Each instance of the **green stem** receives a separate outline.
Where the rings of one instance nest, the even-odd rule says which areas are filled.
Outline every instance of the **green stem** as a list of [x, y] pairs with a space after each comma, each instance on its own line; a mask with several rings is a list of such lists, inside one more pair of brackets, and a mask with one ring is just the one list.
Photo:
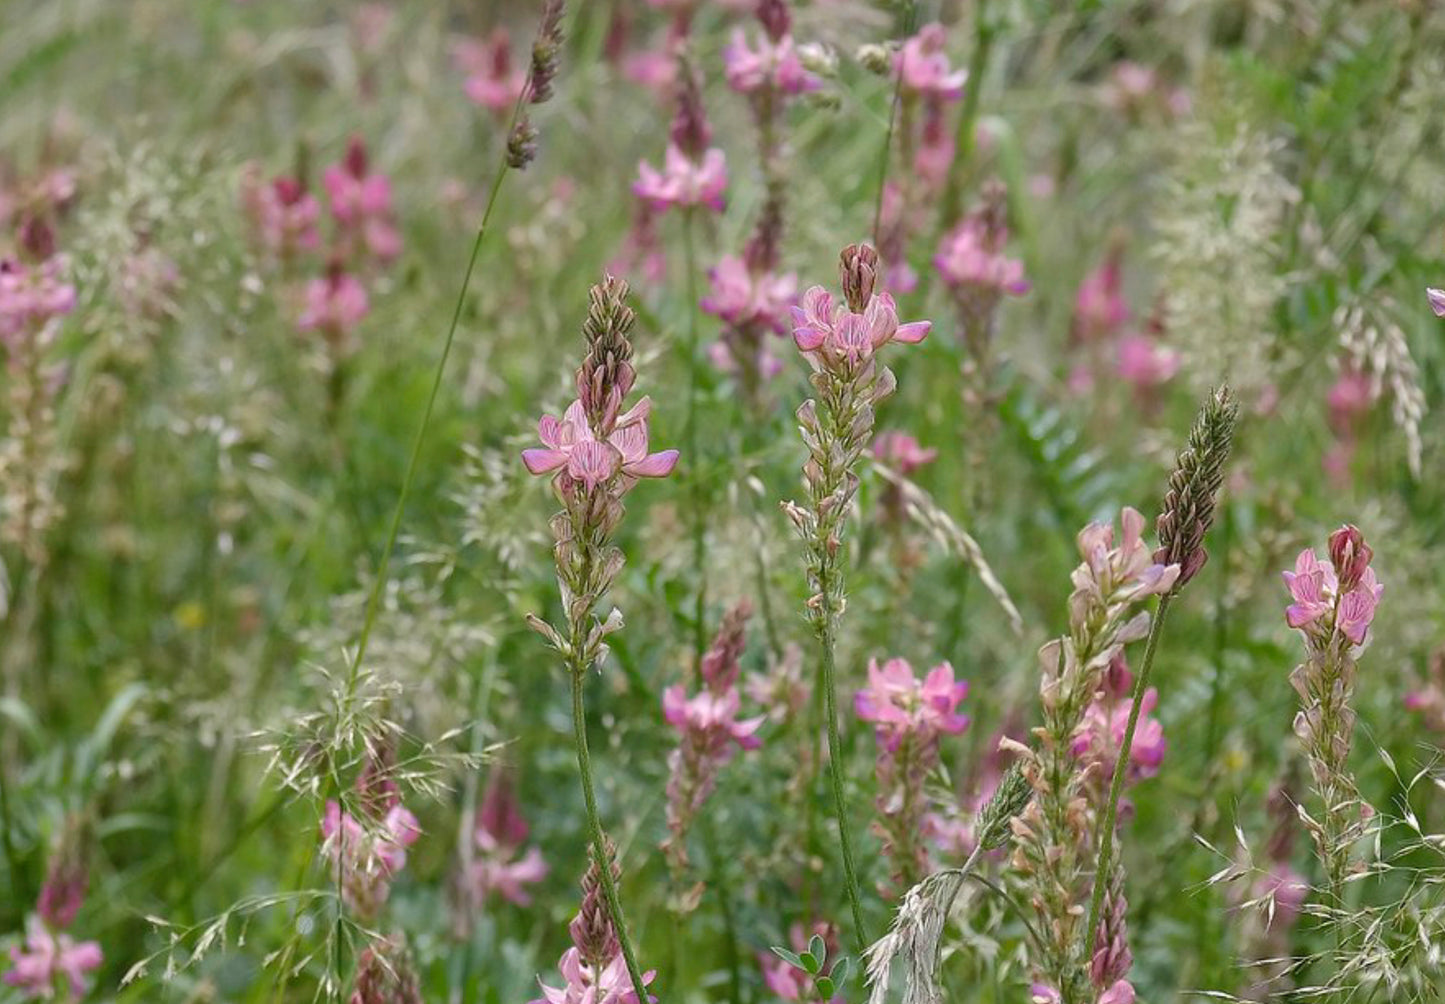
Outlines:
[[[888, 128], [880, 157], [879, 175], [872, 232], [874, 248], [878, 247], [882, 211], [893, 140], [902, 97], [902, 74], [900, 66], [894, 73], [895, 81], [891, 104]], [[916, 17], [916, 3], [910, 2], [906, 18], [905, 35], [911, 35]]]
[[698, 579], [694, 613], [695, 657], [699, 665], [708, 641], [705, 620], [707, 585], [703, 484], [697, 425], [701, 387], [701, 369], [698, 356], [700, 333], [698, 314], [697, 268], [694, 230], [696, 214], [688, 209], [684, 219], [685, 268], [687, 273], [688, 319], [688, 356], [689, 384], [685, 440], [691, 470], [692, 538], [693, 563]]
[[1104, 890], [1107, 880], [1118, 803], [1121, 796], [1132, 745], [1160, 635], [1174, 594], [1168, 593], [1161, 597], [1146, 645], [1144, 657], [1134, 689], [1130, 713], [1121, 745], [1117, 757], [1101, 828], [1099, 853], [1096, 865], [1088, 924], [1085, 930], [1084, 958], [1089, 958], [1096, 936]]
[[[429, 396], [411, 448], [400, 493], [390, 521], [387, 537], [373, 584], [366, 605], [363, 624], [350, 670], [349, 689], [354, 689], [379, 609], [380, 600], [387, 581], [387, 573], [408, 498], [412, 488], [422, 448], [427, 434], [474, 270], [502, 184], [510, 169], [504, 161], [494, 181], [483, 216], [475, 237], [443, 347], [435, 369]], [[516, 109], [512, 116], [515, 123]]]
[[985, 16], [986, 2], [979, 0], [975, 16], [977, 27], [977, 39], [968, 70], [967, 87], [956, 130], [957, 151], [952, 165], [944, 197], [941, 221], [943, 228], [948, 229], [957, 221], [961, 209], [963, 180], [973, 153], [975, 125], [981, 100], [982, 80], [991, 53], [995, 32], [991, 22]]
[[[826, 620], [818, 633], [822, 649], [822, 671], [829, 758], [829, 770], [846, 885], [859, 951], [865, 950], [869, 942], [863, 920], [859, 887], [854, 863], [846, 802], [843, 786], [843, 773], [841, 743], [837, 722], [833, 615], [830, 610], [825, 616]], [[820, 592], [826, 597], [831, 594], [825, 582]]]
[[583, 692], [586, 668], [575, 665], [569, 667], [572, 685], [572, 704], [575, 744], [587, 813], [589, 835], [605, 901], [624, 956], [626, 966], [638, 1000], [647, 1001], [649, 997], [624, 919], [620, 901], [613, 879], [611, 863], [606, 851], [606, 836], [601, 823], [595, 795], [589, 750], [587, 741]]
[[5, 777], [4, 765], [0, 763], [0, 839], [2, 837], [11, 890], [17, 903], [24, 904], [30, 901], [29, 889], [24, 874], [20, 868], [18, 855], [13, 840], [14, 831], [9, 801], [9, 785]]

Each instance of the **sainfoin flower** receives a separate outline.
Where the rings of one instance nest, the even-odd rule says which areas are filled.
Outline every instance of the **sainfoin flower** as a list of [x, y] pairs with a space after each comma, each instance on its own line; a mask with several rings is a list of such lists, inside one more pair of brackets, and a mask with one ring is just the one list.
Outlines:
[[64, 279], [67, 261], [62, 255], [53, 255], [40, 264], [28, 266], [14, 259], [0, 259], [0, 340], [7, 343], [26, 331], [38, 331], [54, 318], [70, 313], [76, 304], [75, 287]]
[[1437, 317], [1445, 317], [1445, 289], [1427, 288], [1426, 292], [1428, 302], [1432, 310]]
[[905, 41], [895, 59], [896, 70], [900, 74], [903, 86], [910, 91], [952, 99], [962, 97], [967, 79], [967, 70], [953, 70], [944, 51], [946, 31], [942, 24], [935, 22], [924, 26], [915, 36]]
[[563, 469], [573, 479], [592, 490], [620, 474], [624, 489], [642, 477], [665, 477], [674, 469], [679, 453], [672, 449], [649, 454], [647, 424], [651, 406], [650, 398], [645, 397], [618, 418], [614, 429], [605, 443], [596, 440], [581, 401], [574, 401], [560, 419], [545, 415], [539, 422], [538, 434], [544, 448], [524, 450], [523, 461], [530, 473], [539, 475]]
[[1365, 567], [1352, 587], [1343, 592], [1335, 569], [1331, 561], [1321, 561], [1312, 549], [1306, 548], [1297, 557], [1294, 570], [1282, 572], [1293, 602], [1287, 607], [1286, 618], [1290, 628], [1316, 630], [1323, 624], [1325, 634], [1336, 628], [1355, 645], [1363, 644], [1384, 587], [1378, 581], [1373, 569]]
[[367, 249], [381, 261], [391, 261], [401, 252], [401, 238], [392, 218], [392, 193], [389, 179], [385, 175], [369, 171], [366, 147], [359, 137], [351, 137], [345, 160], [326, 169], [322, 177], [333, 216], [346, 238], [357, 236]]
[[284, 176], [275, 178], [269, 182], [262, 182], [259, 177], [259, 166], [251, 164], [243, 178], [241, 195], [242, 201], [262, 244], [271, 251], [284, 257], [319, 247], [320, 237], [317, 227], [321, 213], [320, 204], [299, 179]]
[[1145, 334], [1136, 333], [1127, 335], [1120, 339], [1117, 352], [1117, 372], [1119, 377], [1141, 391], [1146, 391], [1167, 382], [1177, 374], [1183, 358], [1177, 350], [1167, 347]]
[[102, 948], [96, 941], [77, 942], [67, 934], [52, 932], [38, 916], [31, 916], [27, 922], [27, 931], [24, 946], [13, 946], [10, 950], [11, 967], [3, 977], [5, 983], [18, 989], [27, 996], [37, 999], [48, 1000], [54, 998], [57, 982], [63, 980], [68, 989], [68, 996], [77, 999], [84, 995], [87, 983], [86, 974], [98, 968], [103, 960]]
[[358, 278], [338, 267], [333, 267], [325, 277], [310, 280], [306, 288], [306, 305], [297, 322], [302, 331], [320, 331], [334, 341], [343, 343], [369, 312], [369, 298], [365, 287]]
[[1031, 284], [1025, 277], [1022, 261], [1007, 256], [1003, 250], [1007, 240], [1007, 230], [990, 226], [980, 215], [971, 215], [964, 218], [957, 227], [943, 238], [933, 262], [946, 284], [958, 290], [988, 290], [997, 294], [1022, 295], [1031, 290]]
[[467, 77], [463, 88], [469, 99], [501, 116], [507, 114], [516, 104], [526, 86], [527, 73], [523, 67], [514, 65], [512, 56], [510, 35], [504, 27], [498, 27], [484, 40], [467, 39], [454, 44], [452, 51], [453, 66]]
[[714, 147], [706, 150], [696, 162], [673, 143], [666, 150], [663, 169], [659, 171], [644, 161], [639, 164], [639, 176], [632, 189], [636, 195], [657, 210], [703, 206], [721, 212], [725, 206], [725, 192], [728, 181], [726, 158], [722, 150]]
[[[1083, 723], [1073, 743], [1073, 753], [1083, 761], [1101, 766], [1097, 777], [1106, 780], [1112, 776], [1130, 713], [1133, 678], [1122, 652], [1115, 655], [1103, 676], [1099, 691], [1085, 713]], [[1162, 725], [1152, 713], [1158, 704], [1157, 688], [1149, 687], [1142, 697], [1140, 713], [1125, 775], [1126, 781], [1131, 784], [1157, 774], [1167, 748]]]
[[390, 807], [380, 820], [365, 822], [341, 808], [336, 800], [328, 800], [322, 823], [323, 852], [339, 876], [343, 899], [348, 907], [364, 919], [374, 918], [388, 897], [392, 879], [407, 863], [407, 850], [419, 837], [421, 832], [414, 816], [398, 802]]
[[1116, 249], [1108, 255], [1105, 260], [1086, 276], [1076, 293], [1071, 333], [1076, 342], [1084, 343], [1112, 338], [1121, 332], [1130, 318], [1130, 309], [1122, 289], [1122, 265], [1120, 253]]
[[1076, 588], [1116, 602], [1136, 600], [1145, 596], [1168, 592], [1178, 578], [1180, 566], [1156, 564], [1143, 540], [1144, 518], [1138, 511], [1126, 506], [1121, 511], [1122, 538], [1116, 547], [1113, 527], [1107, 524], [1091, 523], [1078, 534], [1077, 545], [1085, 564], [1075, 570], [1073, 578]]
[[910, 664], [902, 658], [892, 658], [880, 665], [876, 660], [870, 660], [868, 671], [868, 687], [855, 694], [855, 711], [861, 719], [875, 724], [879, 742], [887, 749], [895, 750], [906, 735], [911, 734], [932, 738], [942, 734], [955, 734], [963, 731], [969, 723], [968, 715], [957, 714], [957, 706], [968, 693], [967, 681], [955, 681], [953, 667], [946, 662], [934, 667], [922, 681], [918, 680]]
[[890, 430], [881, 433], [875, 438], [872, 447], [872, 453], [875, 459], [906, 477], [911, 475], [923, 466], [934, 461], [939, 453], [933, 448], [923, 448], [915, 437], [905, 431]]
[[786, 333], [789, 313], [796, 300], [797, 280], [795, 274], [776, 275], [770, 272], [755, 273], [740, 256], [729, 255], [724, 257], [708, 272], [712, 289], [711, 294], [700, 301], [703, 310], [737, 326], [756, 324], [762, 325], [780, 334]]
[[791, 36], [785, 35], [776, 42], [765, 35], [759, 38], [756, 48], [751, 45], [742, 29], [738, 27], [723, 52], [724, 72], [730, 86], [736, 91], [749, 93], [765, 88], [771, 88], [782, 94], [793, 95], [816, 89], [819, 85], [818, 80], [804, 68]]
[[474, 820], [473, 835], [477, 856], [471, 863], [468, 878], [474, 904], [481, 905], [493, 892], [519, 907], [529, 905], [532, 898], [525, 888], [542, 880], [549, 871], [539, 849], [534, 846], [523, 851], [528, 835], [528, 827], [520, 812], [509, 777], [499, 772], [490, 784]]
[[[528, 1004], [640, 1004], [631, 984], [623, 956], [619, 953], [604, 965], [586, 964], [576, 946], [566, 950], [559, 961], [558, 967], [565, 984], [559, 988], [538, 982], [543, 996]], [[643, 975], [645, 983], [650, 983], [656, 972], [649, 971]], [[656, 1001], [655, 997], [649, 996], [649, 1001]]]
[[831, 295], [822, 286], [813, 286], [804, 294], [801, 306], [792, 308], [794, 322], [793, 337], [799, 349], [815, 368], [826, 368], [834, 363], [855, 366], [869, 359], [888, 342], [920, 343], [931, 329], [931, 322], [923, 321], [900, 324], [892, 295], [885, 293], [873, 294], [862, 311], [854, 311], [845, 304], [835, 304]]

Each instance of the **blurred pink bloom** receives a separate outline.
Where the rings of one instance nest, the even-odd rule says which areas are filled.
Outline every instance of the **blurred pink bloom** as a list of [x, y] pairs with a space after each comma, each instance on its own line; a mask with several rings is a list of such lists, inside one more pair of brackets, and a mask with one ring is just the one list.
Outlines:
[[10, 949], [11, 968], [4, 976], [4, 982], [32, 998], [48, 1000], [54, 998], [56, 982], [63, 978], [69, 987], [69, 997], [79, 999], [86, 991], [86, 974], [98, 968], [104, 959], [100, 945], [94, 941], [77, 942], [68, 935], [52, 933], [38, 917], [32, 916], [27, 922], [27, 932], [24, 947], [14, 946]]
[[765, 719], [761, 716], [743, 720], [736, 719], [741, 707], [740, 698], [736, 690], [730, 689], [720, 695], [705, 690], [689, 699], [682, 684], [665, 688], [662, 700], [665, 720], [680, 733], [689, 735], [713, 753], [726, 756], [728, 742], [736, 743], [740, 748], [747, 750], [758, 749], [761, 744], [755, 733]]
[[768, 720], [782, 720], [798, 714], [807, 707], [811, 691], [803, 675], [802, 652], [796, 643], [789, 642], [785, 647], [782, 656], [764, 673], [751, 673], [744, 687], [747, 696], [763, 708]]
[[712, 293], [701, 301], [702, 309], [736, 326], [760, 324], [780, 334], [786, 333], [790, 309], [797, 300], [797, 280], [795, 274], [775, 275], [770, 272], [754, 274], [741, 256], [727, 255], [708, 273], [712, 288]]
[[326, 277], [311, 280], [306, 289], [306, 305], [298, 321], [298, 327], [304, 331], [317, 330], [338, 341], [345, 339], [369, 312], [369, 299], [365, 287], [357, 278], [335, 267]]
[[494, 775], [475, 818], [473, 837], [478, 856], [472, 861], [469, 876], [473, 904], [481, 905], [493, 891], [516, 905], [527, 906], [532, 899], [524, 887], [542, 880], [549, 871], [538, 848], [530, 848], [521, 857], [517, 856], [528, 837], [528, 828], [507, 775], [499, 771]]
[[466, 94], [473, 102], [492, 111], [501, 117], [510, 113], [526, 87], [527, 73], [523, 67], [513, 65], [510, 35], [504, 27], [498, 27], [485, 40], [467, 39], [456, 42], [452, 49], [453, 66], [466, 77], [464, 88]]
[[811, 364], [818, 368], [839, 363], [855, 366], [871, 358], [873, 354], [890, 342], [915, 343], [923, 341], [931, 327], [931, 322], [923, 321], [900, 324], [893, 298], [887, 293], [873, 294], [862, 313], [852, 312], [845, 303], [834, 304], [832, 297], [822, 286], [813, 286], [804, 294], [801, 306], [792, 308], [795, 343]]
[[623, 65], [623, 72], [626, 78], [654, 92], [662, 98], [670, 94], [676, 81], [678, 64], [675, 56], [669, 53], [650, 50], [645, 50], [628, 55]]
[[1133, 986], [1126, 980], [1120, 979], [1103, 992], [1098, 999], [1097, 1004], [1134, 1004], [1136, 998]]
[[[1098, 693], [1087, 709], [1072, 746], [1072, 753], [1086, 762], [1102, 765], [1101, 778], [1109, 778], [1113, 773], [1131, 710], [1132, 676], [1121, 652], [1111, 660]], [[1142, 697], [1139, 718], [1125, 776], [1130, 784], [1157, 775], [1168, 745], [1160, 721], [1152, 715], [1158, 701], [1157, 690], [1150, 686]]]
[[936, 95], [944, 98], [955, 99], [962, 96], [967, 80], [967, 70], [952, 71], [945, 52], [946, 32], [942, 24], [935, 22], [924, 26], [916, 36], [905, 41], [895, 60], [895, 68], [901, 75], [903, 86], [915, 92]]
[[1348, 434], [1357, 418], [1368, 412], [1374, 399], [1374, 389], [1369, 375], [1354, 367], [1348, 366], [1342, 368], [1335, 382], [1330, 388], [1327, 397], [1331, 428], [1339, 435]]
[[[599, 971], [594, 967], [585, 963], [577, 947], [571, 947], [561, 957], [558, 967], [565, 984], [559, 989], [538, 981], [543, 996], [528, 1004], [639, 1004], [629, 976], [624, 958], [620, 952]], [[655, 970], [643, 974], [643, 984], [650, 984], [655, 975]], [[649, 1001], [656, 1001], [655, 997], [649, 996]]]
[[1427, 288], [1427, 300], [1432, 310], [1437, 317], [1445, 317], [1445, 289]]
[[1257, 900], [1272, 896], [1274, 903], [1271, 927], [1278, 926], [1286, 929], [1292, 926], [1300, 916], [1310, 890], [1305, 878], [1286, 863], [1278, 863], [1256, 880], [1250, 890], [1250, 898]]
[[933, 95], [925, 103], [923, 125], [920, 134], [914, 161], [914, 171], [930, 188], [939, 189], [945, 184], [956, 155], [955, 139], [949, 128], [948, 118], [943, 100]]
[[668, 476], [678, 461], [678, 450], [669, 450], [648, 454], [648, 424], [651, 405], [650, 398], [645, 397], [619, 417], [607, 442], [601, 443], [596, 440], [581, 402], [575, 400], [560, 419], [545, 415], [539, 422], [537, 431], [544, 448], [523, 450], [522, 459], [530, 474], [539, 475], [565, 468], [570, 477], [592, 490], [620, 473], [624, 480], [624, 491], [636, 478]]
[[910, 664], [902, 658], [892, 658], [880, 666], [876, 659], [870, 660], [868, 671], [868, 687], [855, 694], [855, 711], [861, 720], [875, 723], [879, 744], [894, 751], [908, 734], [930, 737], [963, 732], [969, 722], [969, 716], [957, 713], [957, 706], [968, 693], [967, 681], [955, 681], [953, 667], [947, 661], [933, 668], [921, 682], [917, 679]]
[[794, 95], [816, 89], [819, 85], [818, 80], [805, 70], [797, 53], [791, 36], [785, 35], [776, 43], [764, 34], [759, 38], [756, 49], [751, 46], [743, 30], [739, 28], [734, 31], [731, 41], [723, 50], [724, 72], [730, 86], [737, 91], [747, 94], [767, 87], [785, 95]]
[[418, 839], [421, 832], [414, 816], [399, 803], [394, 805], [378, 820], [368, 825], [342, 809], [337, 801], [329, 799], [322, 822], [323, 852], [331, 861], [341, 884], [342, 896], [348, 907], [364, 919], [374, 918], [388, 897], [391, 879], [406, 866], [408, 847]]
[[326, 169], [323, 178], [334, 218], [345, 229], [359, 233], [367, 248], [380, 260], [389, 261], [400, 255], [401, 237], [392, 219], [392, 192], [389, 179], [384, 175], [369, 172], [365, 145], [358, 136], [350, 140], [347, 154], [343, 161]]
[[709, 148], [702, 156], [701, 161], [694, 162], [675, 143], [670, 143], [665, 154], [664, 169], [660, 172], [644, 161], [639, 164], [639, 176], [633, 187], [634, 193], [658, 211], [678, 207], [703, 206], [721, 212], [725, 204], [724, 194], [728, 181], [725, 155], [721, 149]]
[[1029, 1004], [1062, 1004], [1062, 997], [1057, 990], [1042, 983], [1034, 982], [1030, 988]]
[[1076, 342], [1084, 343], [1108, 339], [1120, 334], [1130, 315], [1129, 305], [1123, 294], [1121, 256], [1118, 251], [1112, 251], [1106, 259], [1085, 277], [1076, 294], [1072, 327], [1072, 336]]
[[999, 228], [994, 233], [980, 216], [972, 214], [963, 219], [957, 227], [942, 239], [934, 263], [946, 284], [953, 288], [983, 289], [1016, 296], [1023, 295], [1031, 289], [1031, 283], [1025, 278], [1022, 260], [1007, 257], [1003, 250], [1007, 240], [1007, 229]]
[[1177, 351], [1161, 344], [1153, 338], [1143, 334], [1130, 334], [1120, 339], [1118, 346], [1117, 371], [1120, 378], [1133, 385], [1137, 390], [1146, 391], [1167, 382], [1177, 374], [1181, 363], [1181, 356]]
[[909, 476], [921, 467], [935, 460], [937, 456], [937, 449], [924, 449], [912, 435], [904, 431], [890, 430], [877, 435], [872, 445], [872, 455], [878, 460], [904, 476]]
[[306, 189], [302, 181], [282, 175], [263, 185], [257, 176], [258, 169], [252, 164], [242, 182], [242, 200], [264, 246], [284, 258], [301, 251], [315, 250], [321, 242], [317, 227], [321, 212], [320, 203]]
[[75, 287], [64, 280], [67, 261], [62, 255], [53, 255], [38, 265], [28, 266], [14, 259], [0, 259], [0, 343], [11, 344], [25, 332], [36, 333], [53, 319], [72, 311], [76, 303]]

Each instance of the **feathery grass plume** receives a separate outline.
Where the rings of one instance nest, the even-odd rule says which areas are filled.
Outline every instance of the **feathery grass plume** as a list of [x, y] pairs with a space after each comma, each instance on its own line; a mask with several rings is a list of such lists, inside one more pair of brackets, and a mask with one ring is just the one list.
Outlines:
[[[1285, 612], [1288, 625], [1302, 632], [1308, 658], [1290, 674], [1290, 682], [1301, 698], [1301, 709], [1294, 720], [1294, 731], [1303, 744], [1309, 760], [1314, 791], [1320, 802], [1321, 818], [1317, 819], [1301, 809], [1301, 818], [1312, 837], [1326, 877], [1330, 908], [1341, 909], [1354, 846], [1366, 835], [1374, 810], [1360, 795], [1348, 763], [1356, 715], [1352, 703], [1357, 671], [1356, 654], [1363, 647], [1383, 589], [1370, 565], [1373, 553], [1356, 527], [1346, 525], [1329, 537], [1329, 561], [1320, 561], [1312, 548], [1301, 551], [1293, 570], [1282, 573], [1293, 601]], [[1344, 937], [1344, 925], [1336, 920], [1337, 936]]]
[[1149, 634], [1149, 612], [1138, 608], [1151, 596], [1169, 593], [1179, 573], [1179, 566], [1154, 563], [1142, 537], [1146, 521], [1137, 511], [1126, 507], [1121, 516], [1123, 535], [1117, 546], [1111, 526], [1090, 523], [1077, 537], [1082, 563], [1071, 576], [1075, 587], [1068, 600], [1069, 634], [1043, 645], [1039, 653], [1044, 724], [1033, 732], [1039, 741], [1036, 749], [1005, 739], [1003, 743], [1020, 754], [1020, 763], [1037, 797], [1013, 822], [1014, 844], [1013, 864], [1024, 880], [1031, 904], [1041, 923], [1035, 967], [1042, 982], [1055, 990], [1064, 1004], [1081, 1004], [1089, 991], [1087, 973], [1094, 938], [1082, 935], [1086, 881], [1098, 833], [1098, 817], [1089, 797], [1089, 778], [1073, 747], [1088, 708], [1097, 693], [1103, 671], [1126, 644]]
[[1421, 426], [1427, 407], [1418, 367], [1411, 353], [1408, 340], [1402, 328], [1392, 317], [1397, 308], [1393, 300], [1385, 296], [1376, 306], [1358, 302], [1341, 306], [1333, 315], [1332, 322], [1339, 332], [1339, 342], [1350, 360], [1352, 370], [1369, 376], [1369, 400], [1377, 400], [1385, 391], [1389, 392], [1392, 419], [1404, 435], [1408, 467], [1417, 480], [1421, 475], [1423, 444]]
[[1086, 935], [1088, 951], [1105, 935], [1101, 916], [1108, 883], [1116, 882], [1111, 857], [1117, 811], [1127, 773], [1136, 730], [1149, 689], [1149, 680], [1158, 643], [1171, 601], [1208, 560], [1203, 542], [1212, 524], [1239, 409], [1226, 385], [1213, 391], [1199, 413], [1170, 476], [1157, 526], [1158, 546], [1153, 555], [1155, 565], [1178, 569], [1172, 588], [1161, 593], [1159, 605], [1148, 636], [1144, 658], [1133, 691], [1129, 713], [1105, 803], [1102, 808], [1097, 861]]
[[1181, 368], [1201, 390], [1228, 377], [1245, 399], [1252, 399], [1272, 380], [1272, 332], [1263, 329], [1287, 283], [1279, 272], [1280, 244], [1288, 209], [1299, 195], [1275, 164], [1284, 142], [1250, 129], [1249, 125], [1209, 121], [1209, 113], [1219, 119], [1222, 102], [1180, 125], [1176, 146], [1179, 155], [1154, 220], [1157, 238], [1151, 250], [1160, 268], [1165, 330], [1189, 334], [1178, 341], [1183, 357]]
[[889, 932], [866, 951], [867, 981], [870, 988], [869, 1004], [885, 1004], [893, 960], [903, 958], [905, 966], [905, 989], [901, 1004], [940, 1004], [944, 1000], [937, 981], [941, 937], [957, 896], [982, 854], [1002, 847], [1010, 837], [1012, 820], [1025, 810], [1035, 793], [1023, 770], [1016, 764], [1007, 770], [993, 796], [980, 811], [976, 829], [979, 841], [963, 866], [932, 874], [906, 892]]
[[1204, 539], [1213, 522], [1218, 494], [1223, 482], [1224, 470], [1231, 448], [1239, 407], [1226, 385], [1213, 391], [1199, 414], [1169, 478], [1161, 513], [1156, 523], [1159, 546], [1153, 557], [1157, 563], [1179, 565], [1180, 573], [1172, 591], [1176, 595], [1207, 561]]
[[925, 338], [931, 325], [928, 321], [900, 324], [892, 296], [875, 290], [879, 260], [876, 251], [866, 244], [846, 247], [840, 257], [840, 274], [846, 302], [835, 305], [832, 296], [820, 286], [810, 288], [794, 312], [794, 340], [813, 371], [809, 379], [819, 398], [805, 401], [797, 412], [800, 434], [810, 454], [802, 469], [809, 494], [807, 507], [788, 501], [781, 505], [805, 543], [807, 578], [813, 591], [805, 611], [821, 650], [820, 681], [823, 693], [834, 804], [847, 888], [858, 944], [867, 945], [842, 785], [841, 743], [837, 726], [835, 671], [837, 626], [846, 604], [842, 542], [843, 526], [859, 485], [856, 467], [873, 435], [875, 406], [893, 392], [897, 382], [891, 371], [877, 362], [875, 356], [888, 342], [915, 343]]
[[[642, 477], [665, 478], [677, 464], [677, 450], [648, 453], [648, 422], [652, 403], [646, 396], [625, 412], [621, 408], [635, 381], [628, 335], [636, 316], [626, 302], [628, 287], [624, 281], [608, 276], [591, 288], [589, 310], [582, 329], [589, 347], [575, 378], [578, 396], [560, 419], [545, 415], [537, 425], [542, 447], [523, 451], [522, 462], [534, 476], [555, 472], [551, 487], [564, 508], [549, 521], [555, 542], [553, 549], [565, 621], [561, 631], [531, 613], [526, 620], [561, 656], [570, 677], [575, 743], [592, 847], [600, 854], [606, 839], [597, 808], [586, 731], [583, 686], [589, 669], [599, 667], [606, 656], [606, 637], [623, 626], [621, 613], [615, 608], [603, 619], [595, 612], [623, 567], [624, 555], [610, 542], [624, 514], [623, 497]], [[645, 982], [631, 945], [615, 885], [608, 869], [600, 872], [603, 893], [621, 944], [626, 967], [638, 999], [646, 1000]]]

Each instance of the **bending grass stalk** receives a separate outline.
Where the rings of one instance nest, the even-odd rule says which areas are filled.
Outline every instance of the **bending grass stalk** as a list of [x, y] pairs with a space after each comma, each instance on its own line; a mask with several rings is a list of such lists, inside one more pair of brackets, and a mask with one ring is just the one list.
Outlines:
[[[869, 942], [862, 914], [860, 893], [853, 856], [843, 780], [841, 741], [837, 723], [835, 676], [836, 672], [833, 616], [831, 612], [819, 633], [822, 650], [822, 667], [824, 699], [828, 741], [829, 771], [846, 886], [859, 952], [864, 951]], [[819, 583], [826, 587], [820, 592], [828, 596], [827, 583]]]
[[1105, 884], [1111, 857], [1116, 815], [1143, 698], [1146, 691], [1159, 640], [1173, 596], [1172, 592], [1161, 596], [1148, 638], [1142, 666], [1134, 687], [1130, 712], [1121, 746], [1118, 752], [1101, 829], [1100, 848], [1096, 866], [1088, 924], [1085, 929], [1084, 958], [1089, 958], [1097, 933]]
[[638, 1001], [648, 1001], [649, 997], [627, 928], [606, 851], [606, 836], [602, 827], [596, 801], [586, 729], [583, 687], [587, 670], [575, 664], [569, 667], [572, 687], [572, 703], [575, 744], [588, 820], [589, 840], [592, 846], [605, 902], [621, 947], [628, 972]]

